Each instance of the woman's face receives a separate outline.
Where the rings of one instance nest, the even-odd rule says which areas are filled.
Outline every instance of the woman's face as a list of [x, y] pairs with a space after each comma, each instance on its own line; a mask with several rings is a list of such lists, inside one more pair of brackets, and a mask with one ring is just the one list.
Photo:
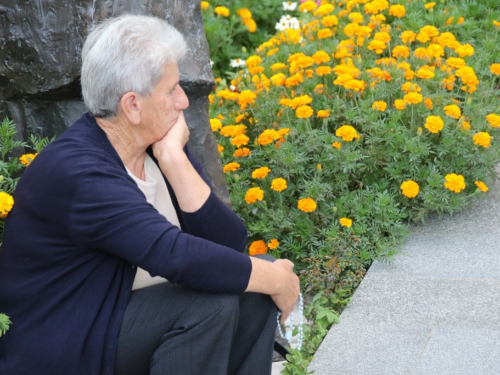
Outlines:
[[143, 122], [151, 138], [151, 144], [163, 138], [177, 120], [180, 113], [188, 107], [189, 101], [185, 93], [179, 84], [179, 72], [177, 64], [166, 64], [164, 67], [164, 73], [162, 78], [154, 88], [152, 94], [149, 98], [143, 98], [143, 110], [141, 114]]

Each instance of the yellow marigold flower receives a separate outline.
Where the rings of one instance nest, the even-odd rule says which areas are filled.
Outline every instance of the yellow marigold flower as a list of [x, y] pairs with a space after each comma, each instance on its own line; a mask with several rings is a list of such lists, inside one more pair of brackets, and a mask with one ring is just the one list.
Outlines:
[[477, 186], [479, 190], [483, 192], [487, 192], [489, 190], [486, 184], [485, 184], [481, 181], [475, 181], [475, 185]]
[[268, 167], [260, 167], [252, 172], [252, 178], [257, 179], [261, 179], [266, 177], [271, 171]]
[[34, 159], [38, 154], [39, 153], [32, 154], [34, 153], [29, 153], [25, 154], [18, 158], [23, 165], [29, 166]]
[[337, 141], [335, 142], [333, 142], [332, 145], [334, 148], [339, 149], [341, 148], [341, 143]]
[[227, 171], [233, 172], [240, 168], [240, 164], [236, 162], [231, 162], [227, 164], [223, 167], [223, 173], [229, 172]]
[[238, 103], [242, 109], [246, 108], [247, 105], [253, 103], [255, 100], [257, 96], [251, 91], [249, 90], [244, 90], [240, 92], [238, 100]]
[[424, 97], [420, 94], [415, 92], [411, 92], [407, 94], [403, 98], [405, 102], [409, 104], [417, 104], [422, 102], [423, 98]]
[[479, 81], [474, 71], [471, 67], [467, 66], [463, 66], [458, 69], [455, 74], [456, 76], [461, 78], [462, 82], [466, 85], [472, 86], [476, 86], [479, 85]]
[[389, 9], [389, 15], [399, 18], [401, 18], [405, 16], [406, 12], [404, 5], [401, 5], [397, 4], [395, 5], [391, 5]]
[[495, 128], [496, 128], [500, 127], [500, 116], [496, 114], [490, 114], [486, 116], [486, 119], [491, 126]]
[[317, 95], [322, 94], [324, 93], [324, 86], [323, 84], [319, 84], [315, 86], [313, 90], [314, 90], [314, 93], [319, 94]]
[[472, 56], [474, 53], [475, 52], [473, 47], [469, 44], [464, 44], [466, 45], [462, 45], [456, 48], [455, 51], [460, 57], [465, 57]]
[[330, 115], [330, 110], [319, 110], [317, 113], [317, 117], [320, 118], [328, 118]]
[[437, 42], [440, 46], [445, 47], [452, 48], [454, 49], [460, 46], [460, 44], [456, 39], [455, 35], [450, 32], [444, 32], [437, 38]]
[[236, 13], [243, 19], [248, 19], [252, 18], [252, 14], [250, 10], [247, 8], [242, 8], [238, 10], [237, 11]]
[[14, 204], [14, 200], [12, 196], [9, 194], [5, 192], [0, 192], [0, 217], [4, 217], [11, 211]]
[[234, 157], [247, 157], [252, 154], [251, 153], [250, 149], [249, 149], [245, 147], [241, 148], [238, 148], [233, 154]]
[[377, 14], [380, 12], [389, 8], [389, 2], [386, 0], [374, 0], [365, 4], [364, 9], [366, 14]]
[[398, 58], [401, 57], [406, 58], [410, 56], [410, 51], [408, 47], [406, 46], [400, 45], [393, 47], [392, 55], [394, 58]]
[[457, 20], [457, 24], [463, 24], [461, 23], [465, 22], [465, 20], [463, 16], [461, 17]]
[[360, 136], [355, 129], [355, 128], [349, 125], [344, 125], [337, 129], [335, 135], [343, 139], [343, 141], [350, 142], [354, 140], [354, 139], [358, 139], [361, 137]]
[[314, 111], [313, 110], [310, 106], [304, 105], [302, 105], [296, 109], [296, 114], [297, 118], [309, 118], [313, 115]]
[[276, 239], [271, 239], [267, 244], [268, 248], [273, 250], [276, 249], [279, 245], [279, 241]]
[[417, 71], [417, 77], [421, 79], [430, 79], [434, 78], [435, 75], [433, 71], [427, 69], [421, 68]]
[[245, 195], [245, 200], [247, 204], [251, 204], [256, 202], [258, 201], [262, 201], [264, 196], [264, 191], [259, 187], [255, 187], [248, 189], [248, 190]]
[[424, 104], [428, 110], [432, 110], [433, 108], [433, 103], [431, 99], [432, 98], [427, 98], [424, 100]]
[[351, 22], [355, 23], [360, 24], [364, 22], [364, 19], [362, 14], [358, 12], [353, 12], [349, 14], [348, 17], [351, 21]]
[[430, 25], [426, 25], [420, 29], [419, 33], [416, 38], [419, 42], [424, 43], [428, 41], [432, 38], [439, 35], [439, 30], [435, 27]]
[[215, 132], [218, 130], [220, 130], [222, 128], [222, 124], [220, 120], [216, 118], [212, 118], [211, 120], [210, 118], [210, 123], [212, 131]]
[[256, 255], [263, 254], [267, 253], [268, 249], [264, 241], [263, 240], [253, 241], [252, 243], [249, 247], [249, 255], [252, 256]]
[[385, 111], [387, 107], [387, 103], [383, 101], [375, 101], [372, 105], [372, 109], [375, 110], [383, 112]]
[[461, 111], [459, 107], [458, 106], [453, 104], [454, 105], [449, 105], [444, 107], [443, 109], [444, 109], [446, 115], [454, 119], [458, 119], [461, 115]]
[[217, 143], [218, 152], [221, 153], [223, 152], [224, 148], [222, 145], [218, 144]]
[[316, 70], [316, 74], [319, 76], [323, 76], [331, 74], [332, 70], [331, 67], [327, 66], [319, 66]]
[[434, 7], [436, 4], [436, 2], [432, 2], [424, 4], [424, 6], [426, 9], [430, 9]]
[[311, 198], [303, 198], [298, 201], [298, 206], [297, 204], [298, 209], [304, 212], [312, 212], [316, 210], [317, 206], [316, 202]]
[[332, 27], [337, 25], [338, 23], [338, 18], [334, 15], [329, 15], [322, 18], [321, 23], [324, 27]]
[[439, 132], [443, 129], [444, 123], [442, 119], [438, 116], [428, 116], [426, 120], [425, 127], [425, 128], [429, 130], [430, 132], [435, 134]]
[[286, 69], [287, 67], [287, 65], [283, 63], [279, 62], [281, 63], [278, 63], [272, 64], [270, 68], [274, 71], [282, 69]]
[[466, 62], [461, 58], [451, 57], [446, 60], [448, 66], [453, 67], [451, 68], [457, 69], [466, 65]]
[[260, 56], [256, 55], [251, 55], [246, 61], [246, 66], [250, 68], [250, 67], [254, 67], [262, 63], [262, 59]]
[[406, 43], [415, 41], [417, 34], [414, 32], [410, 30], [406, 30], [400, 35], [400, 39], [401, 39], [403, 43]]
[[333, 36], [331, 29], [327, 28], [323, 28], [325, 29], [320, 29], [317, 33], [317, 38], [320, 39], [325, 39]]
[[446, 182], [444, 182], [444, 185], [447, 189], [456, 193], [458, 193], [466, 188], [466, 183], [465, 185], [464, 177], [461, 175], [453, 173], [449, 174], [448, 173], [445, 177]]
[[351, 227], [352, 225], [352, 220], [348, 218], [342, 217], [344, 218], [340, 218], [339, 221], [340, 225], [346, 227]]
[[351, 79], [353, 80], [350, 80], [344, 84], [344, 88], [352, 90], [356, 92], [362, 92], [364, 91], [366, 87], [366, 83], [364, 81], [355, 79]]
[[406, 103], [405, 101], [400, 99], [396, 99], [394, 103], [394, 107], [398, 110], [402, 110], [406, 108]]
[[274, 178], [271, 184], [271, 189], [275, 191], [280, 192], [286, 189], [287, 189], [287, 183], [285, 179], [281, 178], [276, 178], [275, 180]]
[[491, 136], [486, 132], [478, 132], [473, 136], [474, 144], [477, 145], [487, 148], [490, 146], [491, 140]]
[[401, 86], [402, 91], [406, 92], [404, 93], [415, 92], [419, 92], [421, 91], [421, 87], [416, 83], [411, 82], [407, 82], [402, 85]]
[[240, 147], [248, 144], [250, 138], [243, 134], [240, 134], [231, 139], [231, 144], [239, 148]]
[[228, 8], [221, 6], [217, 6], [214, 10], [215, 13], [220, 16], [224, 17], [228, 17], [230, 14], [230, 12]]
[[285, 82], [285, 86], [287, 87], [291, 87], [299, 85], [299, 84], [304, 82], [304, 78], [302, 74], [299, 72], [292, 76], [287, 78]]
[[[245, 25], [250, 33], [255, 33], [257, 28], [257, 25], [254, 19], [250, 18], [248, 19], [243, 19], [243, 21]], [[277, 50], [279, 50], [278, 48]]]
[[385, 42], [378, 40], [373, 40], [369, 42], [368, 49], [374, 51], [378, 54], [379, 54], [383, 53], [386, 48], [387, 50], [387, 46]]
[[257, 139], [257, 143], [264, 146], [272, 143], [276, 140], [280, 139], [282, 137], [281, 136], [276, 130], [272, 129], [266, 129], [259, 135]]
[[500, 27], [500, 21], [494, 20], [493, 19], [493, 23], [496, 27]]
[[500, 73], [500, 65], [499, 63], [495, 63], [490, 65], [490, 71], [494, 74], [498, 76]]
[[317, 5], [315, 1], [309, 0], [300, 5], [299, 10], [299, 12], [310, 12], [316, 9]]
[[312, 55], [312, 58], [317, 65], [319, 65], [323, 63], [328, 62], [331, 60], [330, 56], [325, 51], [321, 50], [319, 50]]
[[373, 35], [373, 40], [378, 40], [383, 42], [386, 43], [390, 42], [391, 40], [390, 34], [388, 32], [384, 32], [382, 31], [380, 32], [376, 32], [374, 36]]
[[419, 194], [419, 184], [412, 180], [406, 180], [401, 184], [400, 188], [403, 195], [411, 199], [415, 197]]
[[[296, 97], [288, 102], [288, 106], [294, 109], [296, 109], [301, 106], [309, 104], [314, 100], [308, 95], [302, 95], [297, 97]], [[284, 100], [283, 100], [284, 102], [286, 101]], [[281, 105], [281, 100], [280, 103]]]
[[278, 73], [272, 76], [271, 76], [270, 80], [274, 86], [281, 86], [285, 85], [286, 81], [286, 76], [282, 73]]
[[201, 1], [201, 9], [204, 10], [208, 9], [210, 6], [209, 2], [205, 1]]
[[314, 11], [313, 15], [316, 16], [325, 16], [325, 15], [333, 12], [335, 8], [334, 5], [327, 3], [321, 5]]

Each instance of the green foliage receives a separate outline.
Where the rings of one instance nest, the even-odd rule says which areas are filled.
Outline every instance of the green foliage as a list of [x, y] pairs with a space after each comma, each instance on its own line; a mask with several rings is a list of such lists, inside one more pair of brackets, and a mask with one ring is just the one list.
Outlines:
[[0, 337], [6, 333], [9, 329], [11, 324], [12, 324], [9, 318], [9, 317], [4, 314], [0, 313]]

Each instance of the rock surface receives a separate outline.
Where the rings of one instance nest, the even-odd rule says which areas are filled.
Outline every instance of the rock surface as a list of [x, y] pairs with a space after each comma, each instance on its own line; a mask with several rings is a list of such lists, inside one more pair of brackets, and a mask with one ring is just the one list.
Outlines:
[[80, 0], [75, 2], [63, 0], [0, 0], [0, 118], [8, 117], [15, 121], [21, 138], [27, 139], [30, 134], [52, 137], [61, 133], [86, 111], [82, 100], [79, 79], [81, 60], [81, 49], [88, 30], [105, 18], [112, 17], [125, 13], [153, 15], [165, 19], [176, 27], [184, 36], [188, 45], [187, 58], [180, 64], [181, 84], [190, 99], [190, 106], [185, 114], [191, 130], [189, 146], [202, 162], [206, 172], [212, 181], [216, 192], [225, 202], [230, 202], [214, 137], [209, 126], [208, 107], [208, 95], [215, 84], [210, 66], [210, 57], [200, 10], [200, 0]]

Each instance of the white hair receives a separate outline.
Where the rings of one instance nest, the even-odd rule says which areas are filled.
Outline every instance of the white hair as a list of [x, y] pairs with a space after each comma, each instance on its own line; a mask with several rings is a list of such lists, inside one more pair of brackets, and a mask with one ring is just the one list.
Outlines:
[[108, 118], [114, 117], [118, 114], [121, 97], [126, 93], [132, 91], [149, 98], [153, 89], [162, 77], [165, 64], [170, 63], [178, 63], [185, 55], [187, 48], [183, 36], [172, 26], [163, 20], [152, 16], [130, 15], [123, 15], [118, 17], [107, 19], [90, 32], [83, 46], [82, 55], [81, 85], [83, 98], [89, 112], [93, 117]]

